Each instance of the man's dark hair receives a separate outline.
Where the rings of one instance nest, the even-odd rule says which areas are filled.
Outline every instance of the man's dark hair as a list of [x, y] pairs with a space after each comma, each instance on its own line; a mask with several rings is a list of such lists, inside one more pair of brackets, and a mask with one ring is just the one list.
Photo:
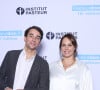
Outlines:
[[41, 35], [41, 41], [43, 37], [43, 32], [41, 28], [37, 26], [33, 26], [29, 27], [29, 28], [25, 30], [24, 36], [27, 37], [28, 34], [31, 29], [36, 29]]

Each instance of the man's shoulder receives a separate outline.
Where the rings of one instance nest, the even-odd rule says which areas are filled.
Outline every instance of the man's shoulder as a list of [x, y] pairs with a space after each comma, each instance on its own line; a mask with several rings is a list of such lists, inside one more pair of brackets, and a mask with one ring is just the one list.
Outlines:
[[7, 51], [6, 55], [19, 55], [20, 54], [22, 50], [11, 50]]
[[19, 50], [9, 50], [8, 53], [15, 53], [23, 51], [21, 50], [23, 49]]
[[37, 61], [40, 63], [47, 63], [47, 59], [46, 61], [42, 56], [38, 55], [36, 55], [36, 60], [37, 58], [36, 62]]
[[44, 61], [46, 60], [41, 56], [37, 54], [36, 55], [36, 59]]

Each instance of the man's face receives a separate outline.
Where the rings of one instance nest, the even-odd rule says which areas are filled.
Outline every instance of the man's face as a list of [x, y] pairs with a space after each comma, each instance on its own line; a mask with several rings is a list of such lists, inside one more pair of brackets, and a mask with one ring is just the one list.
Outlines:
[[39, 32], [35, 29], [31, 29], [28, 33], [28, 34], [25, 38], [24, 36], [25, 46], [26, 48], [31, 50], [35, 50], [39, 45], [41, 40], [41, 36]]

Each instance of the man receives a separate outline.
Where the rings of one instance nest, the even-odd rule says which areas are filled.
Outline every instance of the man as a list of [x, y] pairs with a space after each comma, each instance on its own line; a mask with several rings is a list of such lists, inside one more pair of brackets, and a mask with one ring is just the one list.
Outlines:
[[26, 30], [24, 34], [24, 38], [25, 44], [24, 49], [20, 50], [16, 50], [8, 51], [8, 53], [6, 55], [0, 68], [0, 90], [49, 90], [49, 69], [47, 61], [40, 57], [37, 53], [37, 48], [39, 45], [43, 37], [43, 32], [40, 27], [36, 26], [31, 26], [33, 27], [30, 27]]

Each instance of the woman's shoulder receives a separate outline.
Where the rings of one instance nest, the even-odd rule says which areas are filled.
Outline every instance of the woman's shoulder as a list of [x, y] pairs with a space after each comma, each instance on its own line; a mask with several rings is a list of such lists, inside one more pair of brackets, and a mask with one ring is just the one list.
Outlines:
[[89, 70], [89, 69], [88, 65], [84, 62], [80, 60], [77, 60], [78, 67], [83, 70], [84, 69], [85, 70]]
[[60, 60], [49, 63], [49, 67], [52, 68], [56, 67], [58, 65], [59, 61]]

